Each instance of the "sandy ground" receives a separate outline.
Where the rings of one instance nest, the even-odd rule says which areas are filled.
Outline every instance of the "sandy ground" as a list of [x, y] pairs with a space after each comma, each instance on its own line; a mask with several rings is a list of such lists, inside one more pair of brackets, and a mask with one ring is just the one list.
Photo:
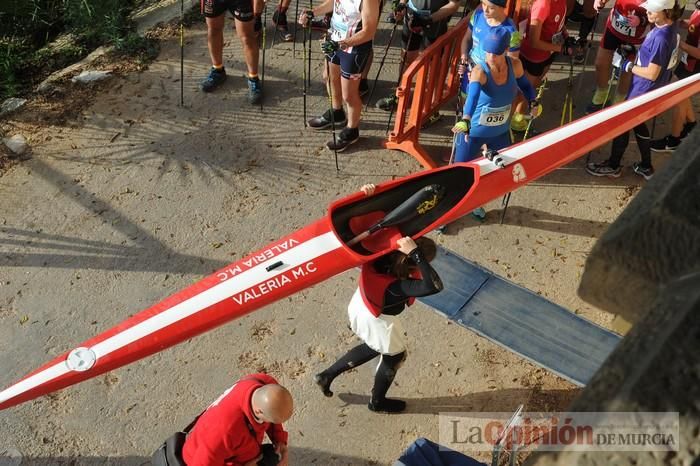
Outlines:
[[[231, 35], [225, 52], [230, 78], [221, 91], [204, 96], [195, 87], [209, 66], [202, 24], [187, 33], [185, 67], [186, 107], [179, 108], [179, 50], [176, 40], [165, 41], [160, 57], [146, 71], [115, 79], [95, 95], [87, 108], [63, 122], [49, 122], [30, 134], [34, 159], [14, 166], [0, 178], [0, 384], [5, 386], [67, 349], [240, 257], [324, 214], [326, 204], [368, 182], [379, 182], [421, 169], [405, 154], [380, 149], [387, 114], [371, 108], [362, 126], [364, 139], [340, 156], [341, 172], [336, 174], [332, 154], [323, 148], [328, 132], [314, 133], [303, 129], [300, 46], [295, 60], [290, 45], [278, 42], [267, 54], [265, 112], [246, 104], [240, 45]], [[411, 340], [410, 354], [390, 393], [408, 400], [408, 412], [400, 416], [377, 415], [365, 409], [374, 367], [371, 363], [337, 379], [334, 399], [324, 398], [312, 382], [312, 375], [358, 341], [347, 328], [345, 309], [356, 283], [353, 270], [153, 357], [44, 398], [0, 412], [0, 464], [142, 465], [165, 436], [184, 425], [242, 374], [267, 369], [294, 393], [297, 413], [289, 423], [293, 465], [344, 465], [389, 464], [419, 435], [438, 440], [438, 411], [510, 411], [523, 402], [529, 410], [561, 409], [578, 393], [575, 387], [456, 325], [450, 324], [420, 304], [403, 315]], [[613, 317], [582, 302], [575, 294], [587, 252], [644, 182], [627, 169], [619, 180], [594, 179], [583, 173], [581, 159], [515, 193], [504, 225], [499, 225], [500, 200], [485, 206], [490, 213], [484, 225], [464, 217], [450, 235], [436, 238], [443, 245], [607, 327]], [[557, 126], [565, 84], [555, 64], [540, 127], [545, 129]], [[452, 104], [443, 108], [443, 120], [426, 132], [425, 140], [441, 152], [448, 151]], [[322, 111], [327, 104], [320, 78], [321, 62], [315, 59], [308, 114]], [[376, 97], [387, 90], [398, 69], [399, 49], [391, 48]], [[590, 91], [590, 69], [576, 100], [578, 116]], [[35, 122], [19, 117], [5, 123], [11, 130], [29, 130]], [[637, 156], [633, 143], [626, 158], [628, 166]], [[389, 32], [385, 23], [378, 42], [384, 44]], [[666, 120], [657, 123], [657, 135], [666, 132]], [[656, 162], [660, 169], [667, 157], [660, 156]]]

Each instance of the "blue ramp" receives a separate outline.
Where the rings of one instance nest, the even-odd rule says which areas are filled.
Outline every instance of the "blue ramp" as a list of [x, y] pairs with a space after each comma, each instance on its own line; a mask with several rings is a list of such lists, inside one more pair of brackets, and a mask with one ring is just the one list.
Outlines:
[[443, 248], [438, 248], [438, 255], [431, 264], [439, 274], [445, 287], [442, 293], [418, 299], [447, 318], [579, 386], [585, 386], [620, 341], [621, 337], [551, 302], [531, 291], [514, 284], [471, 262]]

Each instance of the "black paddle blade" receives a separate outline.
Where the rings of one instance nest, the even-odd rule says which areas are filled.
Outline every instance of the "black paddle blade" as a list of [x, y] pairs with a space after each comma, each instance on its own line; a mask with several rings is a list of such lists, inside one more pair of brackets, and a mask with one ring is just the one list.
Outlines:
[[444, 188], [436, 183], [425, 187], [415, 193], [385, 216], [383, 220], [379, 222], [378, 227], [383, 228], [399, 224], [415, 218], [416, 216], [425, 214], [437, 206], [444, 196]]

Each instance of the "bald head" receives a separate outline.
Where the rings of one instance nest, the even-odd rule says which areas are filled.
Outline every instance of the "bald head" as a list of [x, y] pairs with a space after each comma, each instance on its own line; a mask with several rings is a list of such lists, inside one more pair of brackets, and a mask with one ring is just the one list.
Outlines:
[[276, 384], [267, 384], [255, 390], [252, 397], [252, 407], [255, 414], [260, 420], [277, 424], [281, 424], [287, 421], [293, 413], [293, 400], [291, 395], [287, 389], [280, 385]]

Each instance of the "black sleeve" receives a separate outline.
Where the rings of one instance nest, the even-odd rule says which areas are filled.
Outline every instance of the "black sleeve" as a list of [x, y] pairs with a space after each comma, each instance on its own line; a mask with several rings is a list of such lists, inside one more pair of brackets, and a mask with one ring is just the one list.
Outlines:
[[422, 279], [420, 280], [414, 279], [398, 280], [392, 283], [387, 289], [386, 303], [393, 301], [398, 298], [419, 297], [435, 294], [443, 289], [443, 285], [438, 275], [423, 256], [419, 249], [415, 249], [409, 256], [417, 265], [421, 273]]

